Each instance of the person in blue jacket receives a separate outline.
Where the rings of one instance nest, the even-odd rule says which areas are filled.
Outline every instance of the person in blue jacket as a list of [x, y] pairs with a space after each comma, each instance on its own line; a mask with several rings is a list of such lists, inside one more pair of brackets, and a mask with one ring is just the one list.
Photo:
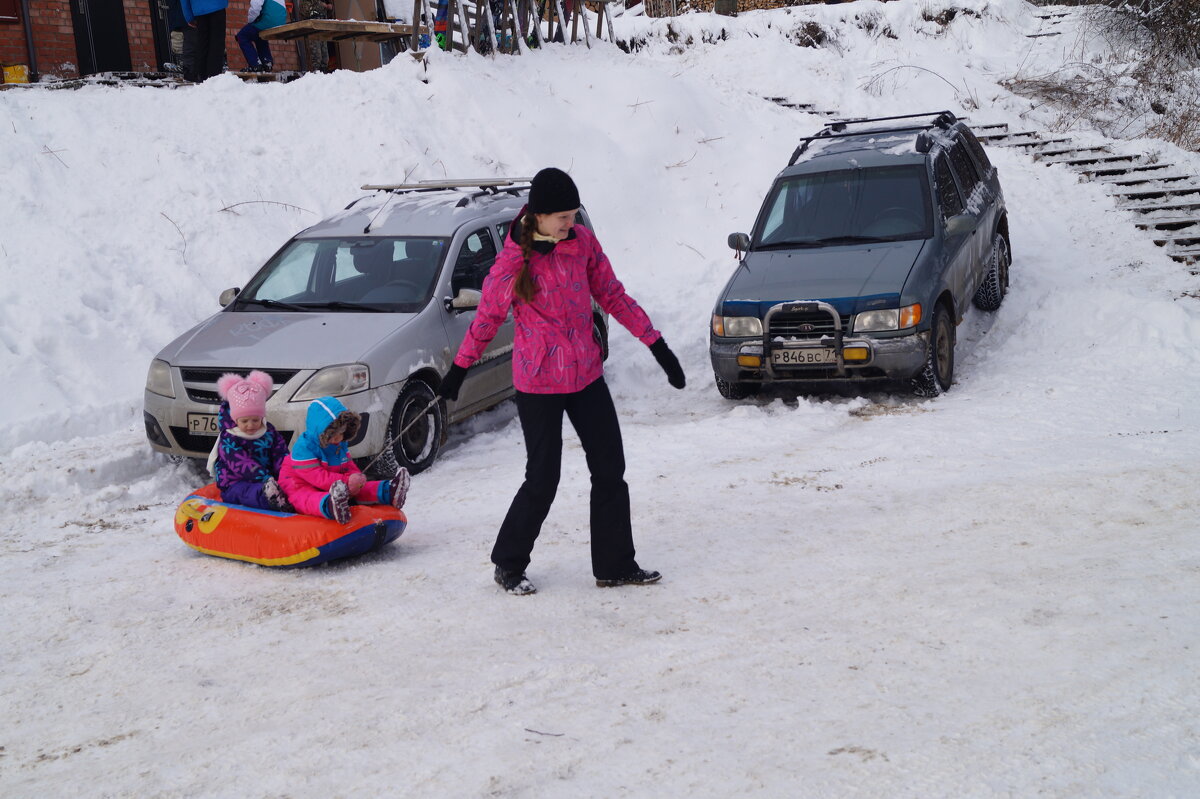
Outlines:
[[241, 48], [250, 72], [270, 72], [273, 68], [273, 62], [269, 43], [261, 38], [260, 31], [287, 23], [288, 12], [281, 0], [251, 0], [248, 13], [248, 23], [238, 31], [235, 37]]
[[221, 73], [224, 67], [225, 55], [225, 36], [227, 0], [181, 0], [182, 10], [188, 25], [196, 29], [196, 49], [192, 75], [185, 74], [186, 78], [195, 82], [200, 82]]

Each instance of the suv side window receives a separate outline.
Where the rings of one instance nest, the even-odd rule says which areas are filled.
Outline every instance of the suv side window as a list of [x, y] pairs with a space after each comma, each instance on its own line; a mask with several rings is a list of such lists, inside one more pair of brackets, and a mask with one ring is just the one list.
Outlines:
[[488, 227], [483, 227], [470, 234], [464, 241], [454, 265], [452, 276], [452, 294], [456, 295], [463, 288], [481, 290], [483, 281], [497, 256], [497, 250]]
[[968, 129], [962, 129], [961, 134], [962, 138], [979, 168], [980, 175], [986, 175], [991, 171], [992, 166], [982, 145], [972, 131]]
[[956, 185], [947, 160], [944, 155], [938, 155], [934, 164], [934, 174], [935, 190], [943, 220], [963, 212], [964, 205], [963, 201]]
[[956, 141], [949, 150], [949, 156], [954, 172], [958, 177], [964, 196], [970, 197], [974, 191], [980, 177], [962, 141]]

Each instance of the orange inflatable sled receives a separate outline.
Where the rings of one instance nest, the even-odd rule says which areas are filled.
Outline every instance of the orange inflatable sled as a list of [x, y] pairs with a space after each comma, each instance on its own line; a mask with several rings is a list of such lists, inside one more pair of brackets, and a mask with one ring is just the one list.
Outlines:
[[185, 543], [202, 553], [274, 567], [290, 568], [311, 566], [380, 549], [400, 536], [406, 527], [407, 519], [403, 512], [386, 505], [353, 505], [350, 521], [343, 525], [331, 520], [312, 516], [256, 509], [222, 502], [216, 484], [209, 484], [185, 498], [176, 511], [174, 524], [176, 532]]

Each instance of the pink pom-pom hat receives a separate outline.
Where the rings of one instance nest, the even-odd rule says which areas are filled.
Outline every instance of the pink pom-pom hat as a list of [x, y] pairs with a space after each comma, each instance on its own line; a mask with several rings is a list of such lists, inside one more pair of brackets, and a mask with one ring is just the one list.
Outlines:
[[266, 403], [273, 389], [273, 379], [262, 371], [254, 370], [246, 377], [233, 373], [224, 374], [217, 380], [217, 389], [221, 398], [229, 402], [231, 416], [234, 421], [248, 417], [266, 417]]

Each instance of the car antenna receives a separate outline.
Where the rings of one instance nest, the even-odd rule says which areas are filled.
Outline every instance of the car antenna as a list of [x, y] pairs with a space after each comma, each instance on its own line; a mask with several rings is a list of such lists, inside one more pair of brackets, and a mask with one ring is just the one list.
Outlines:
[[365, 235], [369, 234], [371, 227], [375, 220], [388, 204], [395, 195], [389, 192], [386, 200], [385, 201], [371, 218], [368, 222], [363, 231], [364, 236]]

